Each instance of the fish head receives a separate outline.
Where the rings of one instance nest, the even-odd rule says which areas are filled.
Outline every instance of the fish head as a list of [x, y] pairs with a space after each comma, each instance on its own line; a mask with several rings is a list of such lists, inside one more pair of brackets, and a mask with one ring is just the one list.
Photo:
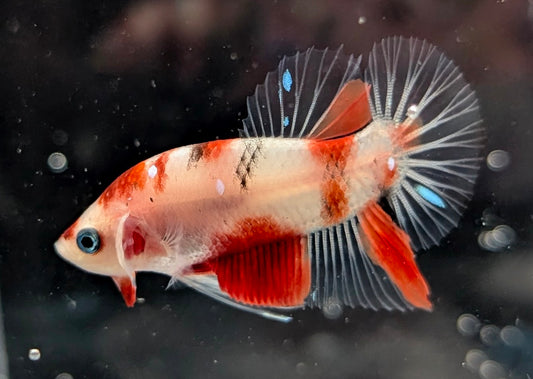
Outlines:
[[54, 245], [56, 252], [65, 260], [85, 271], [96, 274], [110, 276], [115, 282], [128, 306], [133, 306], [136, 298], [135, 272], [126, 264], [122, 247], [122, 227], [127, 216], [122, 212], [111, 212], [96, 201], [61, 235]]

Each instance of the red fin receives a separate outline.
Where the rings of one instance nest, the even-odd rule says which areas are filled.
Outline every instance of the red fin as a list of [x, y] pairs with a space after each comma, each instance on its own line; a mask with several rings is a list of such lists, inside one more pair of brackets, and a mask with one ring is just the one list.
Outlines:
[[302, 305], [310, 292], [311, 274], [310, 263], [307, 251], [307, 242], [301, 237], [291, 237], [268, 244], [256, 246], [239, 253], [224, 255], [214, 259], [211, 262], [213, 270], [217, 275], [221, 290], [225, 292], [232, 298], [242, 303], [258, 306], [286, 307]]
[[367, 245], [367, 253], [374, 263], [383, 268], [391, 280], [399, 289], [405, 298], [414, 306], [428, 310], [432, 310], [432, 305], [428, 298], [430, 290], [423, 276], [416, 265], [414, 254], [410, 246], [408, 235], [396, 225], [389, 215], [376, 203], [370, 203], [359, 215], [360, 226], [364, 240]]
[[330, 139], [351, 134], [362, 128], [369, 123], [372, 118], [368, 98], [368, 93], [370, 86], [358, 79], [350, 81], [344, 85], [320, 119], [314, 129], [319, 131], [316, 133], [311, 133], [310, 137], [320, 139]]
[[119, 289], [125, 302], [128, 307], [133, 307], [136, 300], [136, 285], [134, 280], [127, 276], [123, 277], [112, 277], [112, 278], [116, 285]]

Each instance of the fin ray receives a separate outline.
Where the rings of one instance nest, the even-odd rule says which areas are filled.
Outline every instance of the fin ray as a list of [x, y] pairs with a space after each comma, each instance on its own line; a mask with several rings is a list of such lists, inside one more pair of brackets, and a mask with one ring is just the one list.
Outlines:
[[[407, 128], [399, 133], [398, 142], [401, 146], [395, 157], [399, 168], [399, 177], [388, 191], [387, 198], [397, 217], [400, 225], [411, 236], [411, 243], [415, 249], [428, 248], [437, 244], [457, 223], [473, 193], [473, 188], [479, 169], [481, 160], [479, 156], [485, 139], [475, 93], [466, 81], [457, 66], [434, 46], [424, 41], [412, 38], [392, 37], [375, 44], [369, 56], [368, 67], [365, 72], [365, 81], [371, 85], [370, 109], [374, 120], [389, 120], [398, 125], [417, 119], [421, 120], [421, 124], [414, 128]], [[414, 190], [420, 185], [440, 197], [444, 206], [439, 208], [430, 203], [431, 198], [422, 196]]]
[[318, 121], [347, 83], [360, 77], [360, 57], [356, 58], [344, 55], [341, 47], [336, 50], [321, 50], [310, 48], [306, 52], [283, 58], [276, 70], [267, 74], [264, 84], [258, 85], [253, 95], [247, 98], [248, 117], [243, 122], [243, 128], [240, 132], [241, 136], [248, 137], [261, 137], [310, 138], [321, 133], [329, 125], [325, 123], [316, 127]]

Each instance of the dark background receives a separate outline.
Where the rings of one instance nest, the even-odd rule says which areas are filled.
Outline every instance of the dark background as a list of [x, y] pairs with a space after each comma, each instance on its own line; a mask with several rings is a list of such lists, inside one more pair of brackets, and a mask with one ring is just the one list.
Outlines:
[[[532, 342], [528, 325], [533, 325], [532, 185], [531, 162], [533, 155], [533, 3], [519, 0], [481, 1], [304, 1], [232, 1], [198, 0], [112, 1], [4, 0], [0, 5], [0, 283], [5, 339], [10, 373], [12, 378], [54, 378], [63, 371], [75, 378], [411, 378], [476, 378], [480, 376], [462, 367], [466, 351], [478, 347], [503, 366], [509, 378], [524, 378], [533, 373]], [[138, 295], [146, 301], [128, 310], [110, 279], [87, 274], [59, 259], [51, 245], [116, 176], [139, 161], [173, 147], [220, 138], [234, 137], [246, 113], [245, 99], [284, 56], [314, 46], [321, 48], [344, 44], [346, 52], [366, 55], [375, 41], [394, 34], [424, 38], [435, 44], [457, 63], [477, 91], [488, 134], [487, 153], [497, 148], [510, 152], [512, 161], [504, 172], [492, 172], [483, 165], [474, 198], [460, 225], [438, 247], [419, 255], [419, 264], [433, 289], [434, 313], [415, 312], [406, 314], [345, 309], [342, 316], [332, 321], [316, 310], [297, 311], [291, 324], [276, 323], [227, 307], [187, 289], [164, 291], [168, 278], [152, 274], [138, 275]], [[522, 348], [490, 348], [482, 344], [478, 336], [464, 337], [455, 329], [458, 316], [466, 312], [475, 314], [483, 324], [518, 325], [526, 338]], [[479, 233], [495, 224], [509, 224], [519, 236], [511, 248], [498, 252], [485, 251], [476, 243]], [[47, 156], [58, 150], [68, 157], [69, 170], [56, 175], [47, 168]], [[42, 358], [31, 362], [27, 351], [38, 347]], [[0, 378], [7, 372], [0, 358]]]

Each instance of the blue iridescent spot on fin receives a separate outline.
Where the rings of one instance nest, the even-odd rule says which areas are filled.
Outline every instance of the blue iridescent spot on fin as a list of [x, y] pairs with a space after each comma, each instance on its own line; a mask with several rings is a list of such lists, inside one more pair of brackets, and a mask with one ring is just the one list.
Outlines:
[[282, 84], [285, 91], [290, 92], [293, 81], [292, 82], [292, 77], [288, 69], [286, 69], [282, 77]]
[[414, 188], [420, 196], [430, 203], [441, 208], [446, 208], [446, 204], [442, 198], [437, 194], [433, 191], [426, 187], [419, 184], [416, 184]]
[[289, 125], [289, 117], [287, 116], [285, 116], [283, 120], [283, 127], [285, 127]]

